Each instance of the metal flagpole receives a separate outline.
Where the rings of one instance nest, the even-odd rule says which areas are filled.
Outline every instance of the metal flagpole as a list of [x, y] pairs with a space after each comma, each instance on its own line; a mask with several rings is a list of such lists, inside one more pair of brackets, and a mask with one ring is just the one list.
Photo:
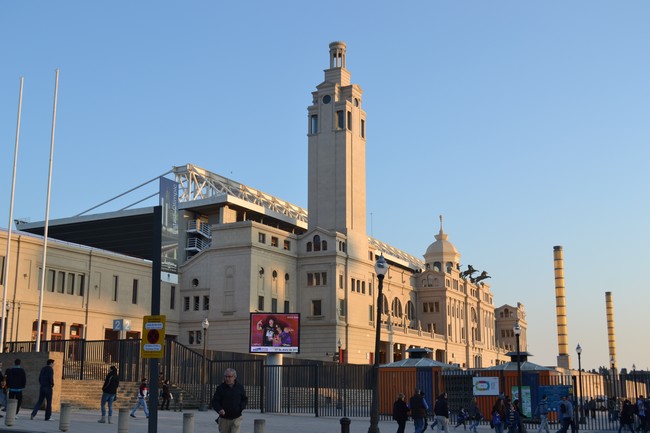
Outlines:
[[44, 231], [44, 240], [42, 262], [42, 268], [39, 295], [38, 318], [36, 333], [36, 342], [35, 351], [40, 353], [41, 333], [41, 322], [43, 303], [43, 296], [46, 274], [46, 259], [49, 223], [50, 197], [52, 172], [54, 148], [54, 142], [56, 122], [56, 115], [58, 95], [59, 69], [56, 69], [54, 98], [50, 153], [46, 207], [46, 211]]
[[0, 332], [0, 353], [4, 352], [4, 335], [6, 335], [5, 329], [8, 324], [7, 309], [7, 299], [8, 273], [10, 257], [10, 251], [12, 231], [13, 210], [15, 191], [15, 184], [17, 165], [21, 119], [22, 102], [24, 77], [20, 77], [20, 83], [18, 109], [13, 168], [9, 214], [7, 242], [5, 259], [2, 279], [4, 287], [3, 289], [1, 318], [0, 323], [2, 323], [2, 332]]

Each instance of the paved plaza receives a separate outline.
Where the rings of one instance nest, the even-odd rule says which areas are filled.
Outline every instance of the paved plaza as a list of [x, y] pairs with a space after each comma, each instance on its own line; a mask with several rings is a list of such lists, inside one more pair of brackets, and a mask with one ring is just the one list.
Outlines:
[[[323, 417], [315, 417], [311, 415], [297, 415], [263, 414], [258, 411], [245, 411], [241, 433], [254, 433], [254, 420], [259, 419], [265, 420], [264, 433], [287, 433], [296, 432], [319, 433], [335, 433], [341, 431], [339, 418]], [[157, 431], [163, 433], [168, 432], [183, 433], [183, 414], [192, 414], [194, 422], [194, 433], [218, 432], [218, 427], [215, 421], [216, 415], [215, 411], [201, 412], [192, 410], [183, 412], [165, 411], [158, 411], [158, 427]], [[30, 420], [29, 411], [23, 409], [12, 427], [5, 426], [5, 418], [0, 418], [0, 431], [42, 433], [60, 432], [59, 427], [60, 413], [53, 413], [54, 421], [47, 422], [43, 420], [43, 410], [38, 415], [34, 420]], [[118, 432], [117, 414], [115, 411], [113, 425], [96, 423], [100, 416], [99, 411], [81, 410], [73, 410], [70, 421], [69, 433], [91, 433]], [[128, 417], [128, 433], [148, 433], [148, 421], [140, 409], [135, 419]], [[350, 427], [350, 433], [367, 433], [369, 425], [369, 418], [357, 418], [352, 420]], [[384, 421], [378, 424], [382, 433], [394, 432], [397, 426], [395, 422]], [[414, 428], [411, 422], [410, 431]]]

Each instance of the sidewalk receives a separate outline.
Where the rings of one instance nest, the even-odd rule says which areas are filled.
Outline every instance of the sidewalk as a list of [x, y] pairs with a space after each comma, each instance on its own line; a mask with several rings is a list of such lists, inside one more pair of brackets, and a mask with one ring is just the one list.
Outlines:
[[[337, 433], [341, 431], [339, 418], [314, 417], [313, 415], [301, 415], [263, 414], [258, 411], [245, 411], [241, 433], [254, 433], [254, 419], [265, 419], [264, 433], [291, 433], [296, 432], [319, 433]], [[194, 433], [218, 432], [218, 424], [214, 421], [217, 417], [215, 411], [201, 412], [192, 410], [182, 412], [164, 411], [158, 411], [158, 425], [157, 432], [166, 433], [183, 433], [183, 414], [192, 414], [194, 422]], [[44, 422], [44, 414], [41, 410], [34, 420], [30, 420], [29, 410], [23, 409], [12, 427], [5, 426], [5, 418], [0, 418], [0, 431], [4, 432], [27, 433], [49, 433], [60, 432], [59, 427], [60, 413], [53, 413], [54, 421]], [[118, 412], [114, 410], [113, 424], [104, 424], [96, 423], [100, 416], [99, 411], [79, 410], [72, 411], [68, 433], [88, 433], [117, 432], [118, 426]], [[128, 417], [128, 433], [148, 433], [148, 420], [144, 417], [144, 411], [140, 410], [136, 413], [137, 419]], [[350, 433], [367, 433], [369, 425], [369, 418], [351, 418]], [[398, 428], [394, 421], [380, 421], [379, 428], [382, 433], [392, 433]]]

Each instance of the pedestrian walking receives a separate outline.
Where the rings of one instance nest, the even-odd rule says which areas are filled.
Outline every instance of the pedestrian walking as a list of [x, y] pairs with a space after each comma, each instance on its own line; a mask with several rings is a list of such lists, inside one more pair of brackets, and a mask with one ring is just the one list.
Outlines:
[[[117, 394], [117, 390], [119, 386], [119, 375], [115, 366], [110, 366], [109, 370], [102, 387], [102, 395], [100, 404], [101, 406], [101, 418], [97, 421], [100, 423], [106, 423], [107, 420], [110, 425], [112, 423], [113, 407], [113, 402], [115, 401]], [[107, 413], [106, 406], [108, 406], [108, 418], [106, 418]]]
[[438, 426], [438, 430], [446, 432], [444, 433], [449, 433], [449, 410], [447, 397], [447, 393], [442, 393], [438, 398], [434, 407], [434, 413]]
[[548, 421], [548, 407], [547, 396], [544, 394], [538, 404], [535, 413], [535, 415], [539, 417], [540, 423], [537, 433], [541, 433], [543, 429], [546, 433], [550, 433], [550, 429]]
[[520, 433], [520, 415], [515, 405], [511, 403], [509, 406], [506, 417], [506, 426], [508, 429], [508, 433]]
[[405, 395], [399, 392], [397, 400], [393, 403], [393, 419], [398, 423], [398, 428], [396, 433], [405, 433], [405, 427], [408, 417], [409, 409], [405, 401]]
[[43, 366], [39, 374], [39, 397], [31, 413], [30, 419], [34, 419], [44, 401], [46, 402], [45, 415], [45, 421], [51, 421], [52, 407], [52, 399], [54, 383], [54, 373], [53, 366], [55, 361], [52, 359], [48, 359], [45, 366]]
[[502, 397], [498, 398], [493, 407], [491, 413], [490, 425], [495, 431], [495, 433], [503, 433], [504, 429], [504, 424], [506, 416], [506, 408], [504, 400]]
[[165, 380], [162, 385], [161, 396], [162, 399], [161, 404], [161, 410], [169, 410], [170, 402], [172, 398], [170, 388], [170, 382], [169, 380]]
[[23, 394], [23, 390], [26, 386], [26, 374], [24, 370], [21, 366], [21, 359], [14, 359], [14, 366], [6, 370], [6, 380], [8, 392], [8, 398], [17, 400], [16, 416], [18, 414], [22, 403]]
[[624, 428], [628, 428], [633, 433], [635, 432], [633, 427], [634, 423], [634, 409], [629, 399], [625, 399], [622, 406], [620, 416], [620, 422], [619, 426], [618, 433], [621, 433]]
[[427, 415], [428, 406], [426, 400], [423, 398], [421, 390], [416, 389], [415, 393], [410, 399], [408, 405], [410, 412], [412, 418], [414, 422], [415, 433], [422, 433], [425, 428], [425, 418]]
[[146, 418], [149, 418], [149, 412], [146, 400], [149, 394], [147, 383], [147, 379], [143, 378], [139, 386], [138, 391], [138, 400], [135, 407], [132, 410], [130, 414], [131, 417], [136, 418], [135, 413], [138, 408], [142, 406], [146, 416]]
[[469, 416], [466, 410], [462, 407], [461, 406], [457, 417], [457, 423], [454, 427], [454, 430], [455, 429], [461, 425], [463, 426], [465, 431], [467, 429], [466, 424], [467, 420]]
[[241, 424], [243, 420], [242, 413], [245, 409], [249, 400], [242, 384], [237, 381], [237, 375], [236, 370], [229, 368], [224, 371], [224, 380], [216, 389], [212, 399], [212, 407], [219, 415], [217, 421], [219, 425], [219, 433], [239, 433]]
[[471, 422], [470, 425], [470, 431], [477, 433], [477, 428], [479, 424], [483, 417], [479, 408], [476, 397], [473, 397], [469, 407], [468, 412], [469, 418]]
[[569, 427], [571, 427], [572, 433], [576, 433], [576, 427], [573, 419], [574, 415], [573, 405], [568, 399], [567, 401], [567, 396], [562, 396], [559, 405], [559, 414], [561, 426], [557, 433], [567, 433]]

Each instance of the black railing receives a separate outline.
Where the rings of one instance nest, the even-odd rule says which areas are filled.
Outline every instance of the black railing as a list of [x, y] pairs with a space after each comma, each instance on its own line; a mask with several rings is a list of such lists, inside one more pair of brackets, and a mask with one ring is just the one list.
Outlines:
[[[266, 356], [216, 351], [207, 351], [205, 384], [202, 380], [203, 353], [172, 340], [166, 340], [164, 358], [148, 360], [140, 357], [140, 339], [90, 341], [77, 339], [41, 341], [41, 350], [63, 353], [63, 379], [90, 380], [103, 380], [111, 365], [117, 366], [122, 382], [137, 382], [148, 374], [150, 362], [159, 362], [159, 372], [183, 393], [186, 405], [198, 404], [202, 395], [208, 404], [227, 367], [237, 370], [239, 380], [245, 387], [249, 396], [249, 408], [266, 412], [291, 413], [310, 413], [316, 416], [368, 417], [371, 400], [371, 366], [284, 358], [282, 366], [265, 365]], [[522, 386], [530, 388], [530, 401], [531, 417], [525, 420], [530, 430], [538, 427], [539, 419], [534, 412], [540, 397], [540, 386], [570, 386], [575, 406], [576, 419], [585, 430], [610, 430], [618, 427], [618, 414], [625, 399], [635, 403], [638, 397], [650, 395], [650, 372], [637, 371], [614, 375], [606, 371], [599, 373], [582, 372], [581, 388], [578, 375], [541, 374], [526, 372], [522, 375]], [[448, 392], [451, 421], [455, 424], [460, 407], [467, 408], [472, 398], [473, 377], [498, 374], [500, 392], [510, 396], [512, 387], [516, 385], [516, 378], [505, 372], [494, 373], [481, 370], [432, 372], [432, 370], [409, 372], [401, 371], [401, 375], [413, 374], [419, 387], [425, 390], [429, 404], [433, 404], [435, 395], [443, 391]], [[34, 341], [8, 343], [7, 349], [12, 352], [28, 352], [34, 350]], [[489, 423], [489, 407], [498, 397], [494, 396], [482, 402], [483, 424]], [[385, 389], [381, 391], [382, 398], [396, 398], [398, 392], [410, 392], [406, 389]], [[557, 427], [557, 413], [551, 412], [549, 418], [553, 427]], [[381, 419], [390, 419], [390, 413], [382, 413]], [[392, 403], [381, 407], [392, 407]]]

